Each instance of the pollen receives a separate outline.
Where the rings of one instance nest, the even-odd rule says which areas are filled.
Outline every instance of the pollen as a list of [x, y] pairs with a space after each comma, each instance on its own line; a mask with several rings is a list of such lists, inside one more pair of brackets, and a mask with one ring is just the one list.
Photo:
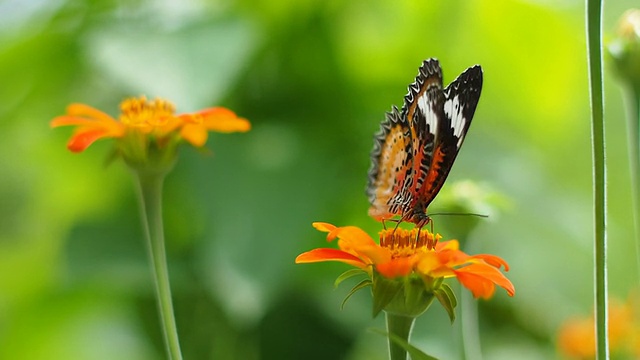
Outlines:
[[121, 114], [120, 117], [120, 121], [124, 124], [135, 127], [157, 126], [161, 126], [165, 124], [174, 116], [175, 108], [173, 104], [166, 100], [158, 98], [149, 101], [146, 97], [142, 96], [138, 98], [130, 98], [123, 101], [120, 105]]
[[380, 232], [380, 246], [387, 248], [392, 251], [392, 257], [407, 257], [417, 253], [429, 251], [434, 249], [438, 239], [438, 237], [434, 235], [427, 230], [420, 230], [415, 228], [411, 230], [399, 229], [387, 229]]

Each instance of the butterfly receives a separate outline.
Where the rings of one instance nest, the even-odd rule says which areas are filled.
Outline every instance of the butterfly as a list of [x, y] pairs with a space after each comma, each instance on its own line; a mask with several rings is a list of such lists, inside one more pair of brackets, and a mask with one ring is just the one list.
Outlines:
[[400, 215], [399, 222], [408, 221], [421, 228], [430, 222], [427, 209], [442, 187], [448, 175], [465, 138], [479, 100], [483, 80], [481, 68], [478, 64], [467, 69], [445, 88], [443, 86], [442, 71], [438, 59], [429, 59], [424, 61], [414, 82], [410, 85], [401, 110], [394, 106], [386, 116], [374, 138], [374, 144], [371, 154], [371, 166], [369, 171], [366, 192], [370, 202], [369, 215], [381, 222]]

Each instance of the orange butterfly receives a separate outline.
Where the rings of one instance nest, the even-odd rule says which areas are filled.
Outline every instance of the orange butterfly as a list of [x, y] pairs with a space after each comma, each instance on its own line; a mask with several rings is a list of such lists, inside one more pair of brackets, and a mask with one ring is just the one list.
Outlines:
[[401, 110], [394, 106], [380, 126], [380, 130], [375, 136], [366, 191], [371, 205], [368, 214], [380, 222], [400, 215], [400, 221], [409, 221], [421, 227], [430, 222], [427, 209], [442, 187], [456, 158], [468, 130], [480, 96], [482, 85], [482, 68], [478, 65], [468, 68], [443, 90], [442, 70], [437, 59], [424, 60], [414, 83], [410, 85]]

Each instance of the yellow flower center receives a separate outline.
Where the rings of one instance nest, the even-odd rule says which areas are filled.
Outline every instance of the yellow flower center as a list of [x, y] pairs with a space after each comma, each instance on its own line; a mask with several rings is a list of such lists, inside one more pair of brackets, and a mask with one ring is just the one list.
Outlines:
[[418, 253], [429, 251], [434, 249], [439, 237], [440, 236], [435, 236], [427, 230], [419, 230], [415, 228], [411, 230], [399, 229], [387, 229], [380, 232], [380, 246], [391, 250], [393, 258], [408, 257]]
[[175, 112], [175, 107], [171, 102], [157, 98], [151, 101], [143, 96], [139, 98], [130, 98], [123, 101], [120, 105], [121, 112], [120, 121], [125, 125], [134, 127], [161, 126], [166, 124], [171, 119]]

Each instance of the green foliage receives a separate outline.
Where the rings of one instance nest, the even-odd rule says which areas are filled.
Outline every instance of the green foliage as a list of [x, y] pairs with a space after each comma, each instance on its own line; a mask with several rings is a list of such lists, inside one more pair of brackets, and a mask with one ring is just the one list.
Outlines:
[[334, 282], [334, 287], [338, 287], [342, 282], [353, 277], [361, 275], [367, 275], [367, 273], [361, 269], [351, 269], [342, 273]]
[[372, 286], [372, 281], [369, 279], [364, 279], [353, 287], [345, 297], [342, 302], [339, 309], [343, 310], [346, 303], [352, 295], [356, 293], [358, 291], [367, 287]]
[[446, 311], [449, 317], [452, 324], [454, 323], [455, 319], [455, 309], [457, 306], [457, 300], [455, 295], [453, 291], [450, 286], [443, 282], [438, 289], [434, 291], [435, 296]]
[[373, 328], [369, 330], [371, 331], [387, 337], [391, 339], [394, 343], [406, 350], [412, 360], [438, 360], [435, 357], [428, 355], [422, 351], [396, 335], [388, 333], [382, 330]]
[[374, 272], [372, 290], [373, 306], [372, 314], [374, 318], [391, 303], [393, 299], [400, 294], [404, 287], [403, 282], [396, 279], [389, 279]]
[[[164, 96], [175, 102], [179, 113], [222, 104], [253, 122], [251, 133], [210, 136], [210, 156], [186, 148], [166, 182], [164, 208], [167, 249], [177, 325], [186, 359], [284, 358], [385, 359], [377, 340], [362, 334], [371, 321], [371, 297], [363, 291], [352, 297], [346, 311], [336, 310], [347, 290], [331, 292], [330, 278], [344, 270], [345, 264], [294, 265], [293, 259], [301, 252], [320, 246], [312, 221], [359, 225], [373, 235], [381, 227], [366, 215], [368, 203], [363, 193], [374, 131], [392, 104], [399, 105], [423, 58], [436, 57], [442, 62], [446, 83], [471, 64], [482, 64], [485, 76], [484, 90], [471, 129], [443, 191], [459, 180], [469, 180], [509, 201], [487, 219], [469, 219], [474, 229], [455, 218], [435, 218], [434, 228], [446, 239], [468, 234], [462, 249], [468, 253], [495, 253], [509, 262], [517, 293], [514, 299], [500, 293], [480, 306], [484, 358], [526, 353], [538, 358], [555, 358], [555, 331], [566, 317], [590, 313], [592, 307], [591, 162], [583, 2], [538, 1], [308, 1], [166, 2], [81, 0], [38, 2], [38, 6], [0, 6], [0, 190], [0, 359], [158, 359], [164, 351], [158, 326], [150, 274], [130, 175], [120, 161], [103, 166], [111, 144], [97, 143], [80, 156], [64, 149], [70, 130], [49, 128], [47, 123], [71, 102], [89, 103], [115, 116], [118, 104], [125, 96]], [[619, 94], [606, 78], [610, 232], [609, 257], [610, 295], [624, 298], [637, 281], [630, 206], [624, 114]], [[417, 320], [411, 341], [434, 345], [434, 356], [456, 360], [458, 339], [442, 311], [428, 311]], [[606, 4], [604, 34], [634, 1], [623, 0]], [[450, 210], [439, 196], [429, 211]], [[331, 344], [331, 352], [322, 352], [318, 343]], [[484, 214], [484, 207], [462, 206]]]

